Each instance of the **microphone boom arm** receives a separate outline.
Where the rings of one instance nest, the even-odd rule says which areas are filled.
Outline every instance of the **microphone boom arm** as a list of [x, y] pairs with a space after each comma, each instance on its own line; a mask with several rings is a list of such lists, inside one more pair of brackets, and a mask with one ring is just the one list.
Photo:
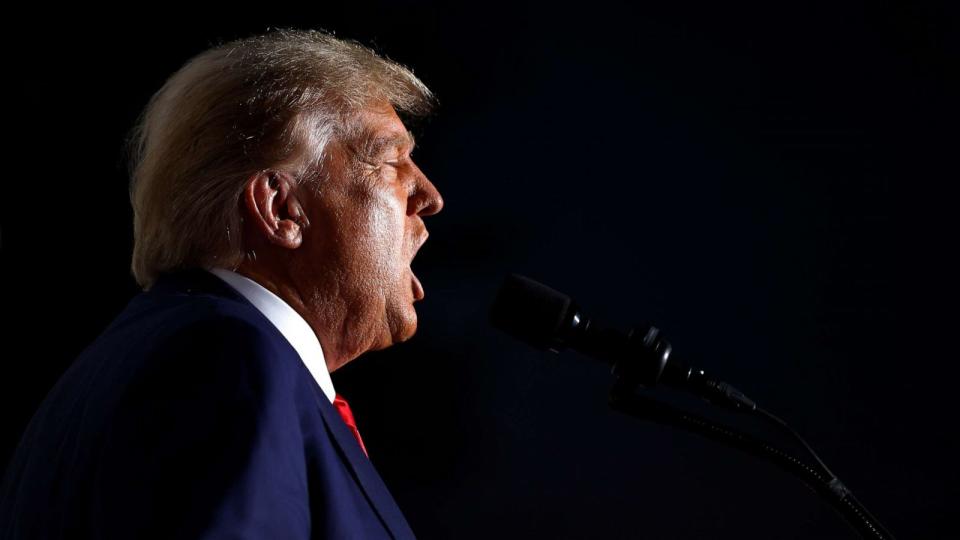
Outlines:
[[829, 470], [819, 470], [777, 447], [746, 434], [739, 430], [636, 394], [632, 385], [622, 383], [618, 380], [611, 391], [609, 404], [613, 409], [637, 418], [651, 420], [660, 424], [682, 429], [722, 443], [766, 460], [798, 478], [819, 495], [864, 539], [883, 540], [893, 540], [894, 536], [879, 522]]
[[[558, 352], [568, 347], [611, 364], [616, 380], [610, 398], [610, 405], [619, 411], [689, 430], [769, 460], [798, 477], [822, 496], [865, 538], [883, 540], [894, 538], [853, 496], [802, 437], [776, 416], [762, 409], [736, 388], [684, 363], [673, 354], [673, 347], [653, 325], [640, 325], [626, 332], [606, 326], [588, 318], [570, 297], [524, 276], [512, 274], [505, 280], [491, 309], [490, 320], [493, 325], [539, 349]], [[717, 405], [756, 415], [788, 433], [801, 444], [819, 465], [819, 470], [766, 442], [758, 440], [739, 431], [638, 396], [635, 391], [640, 387], [653, 387], [662, 384], [687, 391]]]

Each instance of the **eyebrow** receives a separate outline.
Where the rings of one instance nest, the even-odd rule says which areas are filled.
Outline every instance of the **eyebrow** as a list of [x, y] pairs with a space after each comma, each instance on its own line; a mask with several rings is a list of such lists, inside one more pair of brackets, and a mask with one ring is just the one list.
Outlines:
[[359, 148], [362, 154], [369, 157], [374, 157], [379, 155], [386, 150], [393, 147], [402, 148], [408, 146], [411, 153], [415, 147], [415, 139], [413, 133], [408, 130], [403, 133], [393, 133], [389, 135], [379, 136], [364, 137]]

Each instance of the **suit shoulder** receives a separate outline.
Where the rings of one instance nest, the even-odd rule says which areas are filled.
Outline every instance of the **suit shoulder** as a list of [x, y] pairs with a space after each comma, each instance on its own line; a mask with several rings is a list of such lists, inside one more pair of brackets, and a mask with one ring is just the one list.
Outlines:
[[299, 356], [278, 330], [252, 307], [237, 302], [203, 298], [163, 310], [137, 325], [141, 338], [139, 355], [143, 362], [141, 378], [165, 380], [178, 379], [189, 384], [220, 384], [241, 383], [240, 378], [258, 381], [265, 391], [290, 385], [298, 373]]

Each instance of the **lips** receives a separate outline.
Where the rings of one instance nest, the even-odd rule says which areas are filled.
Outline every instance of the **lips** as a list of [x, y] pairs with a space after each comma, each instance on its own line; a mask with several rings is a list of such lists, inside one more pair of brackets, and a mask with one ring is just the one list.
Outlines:
[[421, 300], [425, 297], [425, 293], [422, 284], [416, 276], [411, 269], [411, 278], [413, 295], [415, 300]]
[[[410, 268], [412, 292], [415, 300], [421, 300], [424, 298], [425, 294], [422, 284]], [[417, 253], [426, 241], [429, 235], [425, 229], [422, 235], [416, 245], [416, 247], [413, 252], [413, 257], [415, 257]]]

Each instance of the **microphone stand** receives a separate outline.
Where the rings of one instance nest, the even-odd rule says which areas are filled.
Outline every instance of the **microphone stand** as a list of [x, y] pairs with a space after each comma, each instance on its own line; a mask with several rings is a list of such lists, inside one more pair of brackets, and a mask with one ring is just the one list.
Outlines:
[[[635, 392], [637, 384], [618, 376], [611, 390], [608, 403], [615, 410], [642, 419], [651, 420], [660, 424], [682, 429], [725, 444], [755, 456], [765, 459], [798, 478], [830, 504], [864, 539], [893, 540], [894, 536], [882, 525], [823, 464], [819, 467], [810, 465], [781, 449], [732, 427], [720, 424], [708, 419], [640, 395]], [[790, 430], [805, 446], [809, 447], [796, 433]]]
[[[614, 409], [641, 418], [684, 429], [726, 444], [767, 460], [799, 478], [820, 495], [866, 539], [889, 540], [895, 538], [863, 506], [831, 471], [806, 441], [779, 418], [761, 408], [738, 389], [691, 366], [672, 355], [672, 346], [653, 325], [639, 325], [626, 333], [586, 316], [570, 297], [526, 277], [512, 273], [505, 281], [491, 310], [491, 323], [535, 347], [556, 352], [568, 347], [612, 365], [615, 382], [610, 395], [610, 404]], [[692, 393], [714, 404], [753, 414], [786, 431], [803, 446], [817, 463], [810, 465], [781, 449], [738, 430], [637, 395], [637, 387], [652, 387], [662, 384]]]

